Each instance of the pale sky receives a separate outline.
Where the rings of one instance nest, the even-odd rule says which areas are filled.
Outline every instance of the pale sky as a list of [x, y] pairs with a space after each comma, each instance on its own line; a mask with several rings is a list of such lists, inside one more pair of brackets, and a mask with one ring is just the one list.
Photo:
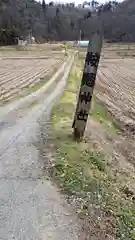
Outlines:
[[[85, 1], [79, 0], [54, 0], [54, 2], [62, 2], [66, 3], [71, 2], [75, 2], [76, 4], [80, 4], [84, 2]], [[98, 0], [98, 2], [103, 3], [107, 2], [107, 0]], [[46, 0], [46, 2], [50, 2], [52, 0]], [[124, 0], [119, 0], [117, 1], [121, 2]], [[90, 1], [92, 0], [87, 0]]]

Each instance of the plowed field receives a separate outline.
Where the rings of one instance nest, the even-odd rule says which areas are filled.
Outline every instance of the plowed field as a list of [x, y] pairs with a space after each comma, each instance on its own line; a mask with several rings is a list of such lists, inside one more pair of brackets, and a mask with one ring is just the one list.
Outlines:
[[101, 58], [100, 65], [98, 72], [97, 80], [96, 84], [97, 96], [108, 108], [108, 109], [115, 118], [116, 119], [120, 122], [123, 127], [127, 127], [128, 129], [133, 128], [134, 123], [135, 119], [135, 59], [132, 57], [123, 57], [123, 58], [117, 54], [115, 49], [112, 51], [108, 49], [103, 49], [103, 53]]
[[28, 52], [22, 51], [18, 52], [13, 50], [9, 51], [5, 50], [0, 52], [1, 56], [0, 61], [0, 102], [2, 103], [20, 94], [23, 89], [29, 87], [29, 88], [40, 82], [40, 80], [46, 76], [47, 75], [52, 74], [53, 70], [59, 68], [64, 59], [64, 58], [61, 52], [54, 52], [49, 49], [49, 53], [47, 50], [47, 57], [43, 51], [40, 57], [40, 50], [36, 49], [36, 51], [32, 51], [32, 50]]

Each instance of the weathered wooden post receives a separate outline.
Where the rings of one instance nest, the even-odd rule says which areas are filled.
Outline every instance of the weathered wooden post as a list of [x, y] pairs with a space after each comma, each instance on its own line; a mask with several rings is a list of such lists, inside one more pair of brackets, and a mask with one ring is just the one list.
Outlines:
[[90, 108], [92, 99], [93, 91], [95, 83], [96, 76], [98, 65], [100, 58], [101, 51], [103, 39], [102, 40], [102, 35], [100, 31], [97, 31], [92, 37], [91, 41], [89, 41], [86, 58], [85, 61], [84, 70], [82, 78], [82, 82], [81, 85], [77, 104], [76, 111], [73, 124], [74, 132], [74, 139], [78, 141], [80, 141], [82, 138], [84, 134], [85, 129]]

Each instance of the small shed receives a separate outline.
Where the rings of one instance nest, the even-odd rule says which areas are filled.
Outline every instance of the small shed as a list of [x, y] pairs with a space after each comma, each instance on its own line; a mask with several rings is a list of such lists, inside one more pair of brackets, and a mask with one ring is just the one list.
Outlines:
[[79, 47], [79, 46], [82, 47], [88, 47], [89, 41], [77, 41], [76, 46]]

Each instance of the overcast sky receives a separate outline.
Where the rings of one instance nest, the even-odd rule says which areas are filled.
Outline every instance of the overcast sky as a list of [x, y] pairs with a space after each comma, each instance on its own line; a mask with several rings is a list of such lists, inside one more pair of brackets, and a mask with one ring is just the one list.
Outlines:
[[[79, 4], [85, 1], [80, 0], [69, 0], [71, 1], [67, 0], [55, 0], [57, 1], [54, 0], [54, 2], [62, 2], [66, 3], [71, 2], [76, 2], [74, 3]], [[108, 2], [106, 0], [99, 0], [97, 1], [101, 3]], [[46, 0], [46, 2], [50, 2], [52, 0]], [[122, 2], [124, 0], [119, 0], [119, 2]], [[91, 0], [87, 0], [89, 1]]]

